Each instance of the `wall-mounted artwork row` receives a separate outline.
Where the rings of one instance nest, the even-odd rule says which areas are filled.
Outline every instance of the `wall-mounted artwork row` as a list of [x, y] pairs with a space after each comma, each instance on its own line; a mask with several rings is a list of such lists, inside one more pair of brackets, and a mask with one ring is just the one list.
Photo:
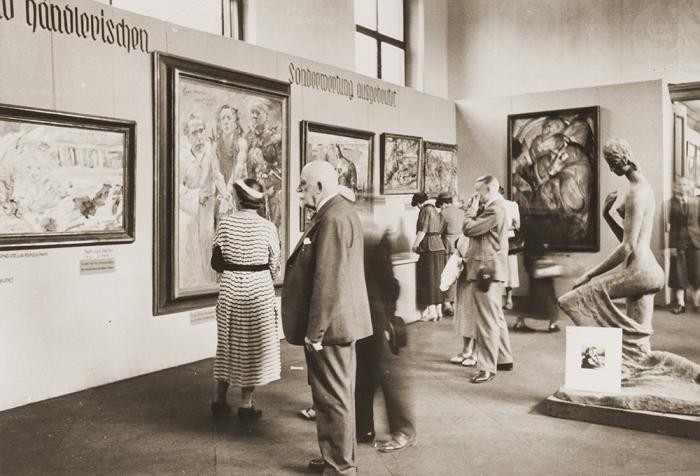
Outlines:
[[511, 198], [518, 203], [523, 223], [529, 223], [532, 229], [543, 231], [537, 234], [544, 250], [565, 251], [599, 251], [598, 190], [599, 107], [588, 107], [512, 115], [508, 116], [508, 172]]
[[154, 285], [154, 315], [163, 314], [214, 305], [218, 290], [217, 275], [210, 265], [213, 238], [219, 219], [234, 210], [233, 183], [240, 178], [255, 177], [266, 189], [264, 209], [259, 212], [277, 226], [283, 249], [283, 259], [287, 256], [288, 228], [288, 152], [289, 84], [164, 54], [154, 54], [154, 89], [156, 137], [154, 159], [155, 188]]
[[[353, 190], [359, 200], [371, 200], [372, 190], [372, 166], [374, 133], [370, 132], [304, 121], [301, 122], [301, 137], [302, 157], [301, 164], [302, 168], [306, 163], [317, 160], [324, 160], [330, 162], [338, 172], [340, 177], [339, 182]], [[306, 211], [301, 214], [300, 226], [303, 231], [310, 218], [310, 212]]]
[[436, 195], [442, 193], [455, 193], [457, 188], [457, 145], [444, 144], [425, 141], [424, 144], [424, 159], [425, 163], [424, 174], [424, 192], [429, 195]]
[[423, 166], [422, 139], [417, 137], [385, 133], [381, 135], [380, 150], [381, 194], [408, 194], [420, 192], [422, 184]]
[[134, 228], [135, 122], [5, 105], [0, 105], [0, 250], [134, 242]]

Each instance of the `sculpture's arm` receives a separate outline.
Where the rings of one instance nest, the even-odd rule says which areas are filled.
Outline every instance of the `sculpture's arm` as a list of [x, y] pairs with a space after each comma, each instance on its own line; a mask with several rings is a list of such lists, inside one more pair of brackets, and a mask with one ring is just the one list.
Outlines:
[[575, 288], [604, 273], [614, 268], [626, 260], [636, 249], [641, 230], [642, 220], [642, 209], [639, 203], [635, 203], [640, 199], [637, 197], [632, 197], [632, 199], [627, 201], [626, 218], [624, 222], [623, 240], [599, 265], [588, 271], [573, 283]]
[[622, 227], [617, 223], [610, 213], [610, 211], [615, 202], [617, 198], [617, 192], [613, 190], [606, 198], [604, 202], [603, 212], [603, 216], [606, 222], [619, 241], [622, 242], [624, 238], [624, 231]]

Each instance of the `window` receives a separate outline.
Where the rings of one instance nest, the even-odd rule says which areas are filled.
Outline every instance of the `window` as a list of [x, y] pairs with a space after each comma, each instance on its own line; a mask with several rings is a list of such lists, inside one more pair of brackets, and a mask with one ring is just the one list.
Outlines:
[[243, 39], [242, 0], [109, 0], [109, 4], [115, 7], [189, 28], [238, 39]]
[[406, 44], [404, 26], [404, 0], [354, 0], [356, 30], [355, 37], [355, 68], [358, 73], [392, 82], [399, 85], [405, 85]]

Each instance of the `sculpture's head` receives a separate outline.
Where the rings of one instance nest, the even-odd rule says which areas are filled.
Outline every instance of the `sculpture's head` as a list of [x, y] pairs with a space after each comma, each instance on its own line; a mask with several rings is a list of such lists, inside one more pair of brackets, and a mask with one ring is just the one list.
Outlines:
[[636, 162], [633, 158], [631, 148], [628, 142], [622, 139], [610, 139], [605, 144], [603, 150], [603, 154], [609, 167], [612, 172], [619, 176], [625, 175], [631, 170], [638, 170], [638, 166]]

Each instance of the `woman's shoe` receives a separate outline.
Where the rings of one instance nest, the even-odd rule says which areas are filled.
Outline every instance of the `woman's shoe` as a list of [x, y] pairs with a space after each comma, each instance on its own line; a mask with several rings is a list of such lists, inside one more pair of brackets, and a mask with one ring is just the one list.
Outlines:
[[222, 418], [231, 415], [231, 406], [224, 402], [215, 401], [211, 403], [211, 408], [212, 414], [214, 418]]
[[381, 452], [395, 452], [403, 450], [416, 444], [417, 440], [415, 436], [411, 437], [408, 436], [402, 432], [397, 432], [392, 434], [389, 440], [382, 442], [378, 442], [374, 445], [376, 449]]
[[254, 421], [262, 417], [262, 411], [253, 406], [248, 408], [244, 407], [238, 407], [237, 414], [240, 421], [245, 423], [246, 422]]
[[496, 374], [491, 372], [485, 371], [479, 371], [479, 373], [473, 377], [471, 378], [471, 382], [476, 384], [480, 383], [484, 383], [489, 381], [495, 378]]
[[463, 353], [459, 353], [449, 359], [449, 362], [457, 365], [461, 365], [464, 360], [469, 357], [469, 356]]
[[471, 356], [466, 357], [461, 363], [461, 365], [467, 367], [471, 367], [476, 366], [477, 362], [476, 358], [470, 355]]

